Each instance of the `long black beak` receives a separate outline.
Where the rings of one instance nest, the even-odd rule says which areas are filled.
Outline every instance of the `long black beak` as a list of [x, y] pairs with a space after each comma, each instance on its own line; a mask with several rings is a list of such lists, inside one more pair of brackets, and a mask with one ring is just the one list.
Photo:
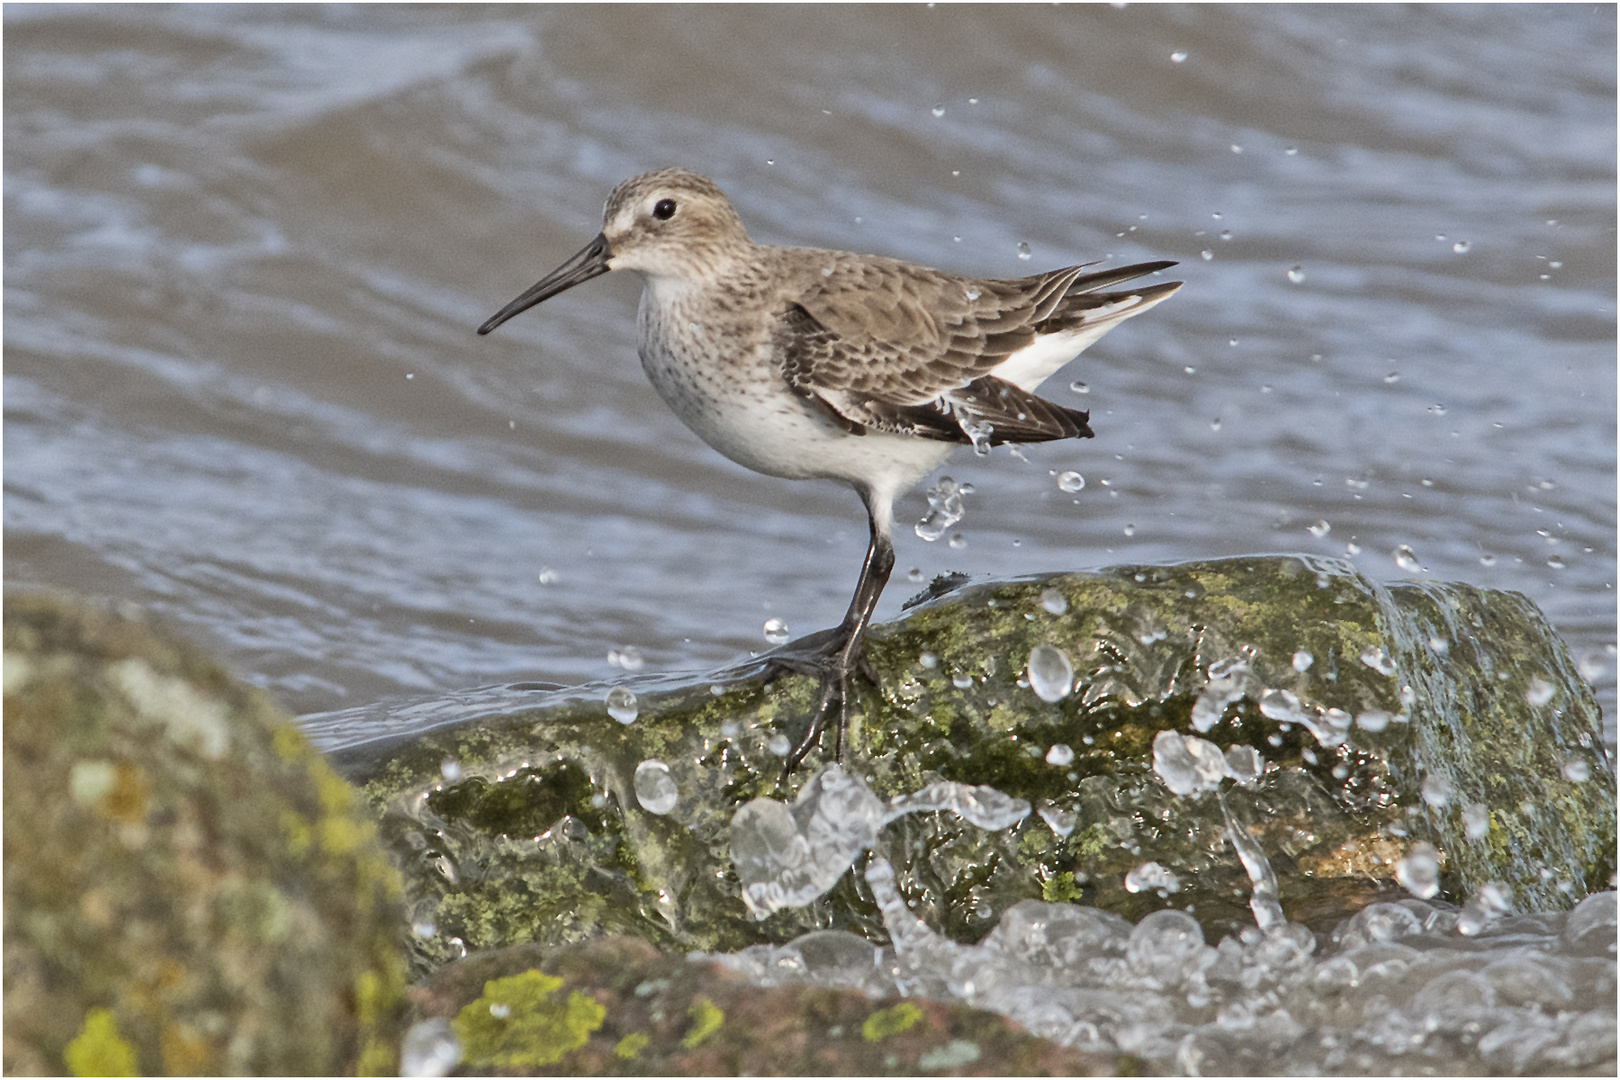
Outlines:
[[504, 307], [481, 326], [476, 333], [483, 335], [487, 334], [512, 317], [545, 300], [577, 285], [608, 272], [612, 253], [605, 234], [598, 234], [586, 247]]

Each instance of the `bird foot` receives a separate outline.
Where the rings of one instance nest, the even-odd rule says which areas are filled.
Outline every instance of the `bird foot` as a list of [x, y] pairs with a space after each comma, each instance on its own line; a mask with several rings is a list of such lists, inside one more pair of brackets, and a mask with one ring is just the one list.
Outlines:
[[837, 720], [834, 760], [841, 760], [843, 736], [848, 724], [849, 678], [858, 672], [874, 684], [878, 682], [876, 671], [869, 662], [859, 639], [851, 640], [848, 627], [840, 626], [812, 634], [763, 655], [768, 683], [788, 672], [817, 678], [820, 686], [816, 708], [806, 733], [787, 758], [782, 778], [784, 782], [818, 743], [830, 716], [836, 711]]
[[761, 655], [758, 659], [763, 665], [767, 685], [785, 674], [795, 674], [824, 679], [830, 671], [846, 677], [850, 670], [857, 670], [874, 684], [878, 683], [877, 673], [865, 655], [863, 644], [858, 642], [853, 649], [849, 649], [849, 630], [841, 625], [810, 634]]

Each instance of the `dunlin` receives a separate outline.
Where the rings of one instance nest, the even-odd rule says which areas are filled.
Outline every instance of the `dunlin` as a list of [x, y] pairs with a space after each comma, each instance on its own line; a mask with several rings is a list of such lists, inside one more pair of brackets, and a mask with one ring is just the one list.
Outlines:
[[712, 181], [684, 169], [666, 169], [625, 180], [606, 200], [602, 232], [583, 249], [483, 323], [479, 335], [558, 293], [612, 270], [636, 270], [645, 282], [638, 315], [641, 362], [651, 382], [675, 413], [714, 449], [752, 470], [789, 479], [828, 478], [848, 482], [865, 501], [871, 542], [847, 614], [835, 630], [812, 637], [810, 646], [771, 654], [779, 667], [818, 675], [821, 695], [808, 728], [786, 762], [790, 773], [818, 741], [835, 703], [839, 710], [835, 756], [841, 756], [851, 675], [864, 665], [861, 639], [893, 566], [893, 503], [964, 443], [983, 453], [994, 445], [1092, 437], [1088, 414], [1046, 401], [1033, 393], [1040, 383], [1119, 322], [1146, 311], [1181, 288], [1180, 281], [1102, 292], [1175, 264], [1164, 260], [1087, 273], [1081, 265], [1010, 280], [976, 279], [880, 257], [839, 251], [759, 245], [751, 241], [730, 201]]

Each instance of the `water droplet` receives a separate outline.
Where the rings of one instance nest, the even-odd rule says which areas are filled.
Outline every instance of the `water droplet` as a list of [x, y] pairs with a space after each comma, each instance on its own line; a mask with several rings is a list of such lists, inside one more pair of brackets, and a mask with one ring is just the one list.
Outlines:
[[400, 1070], [403, 1077], [444, 1077], [461, 1061], [462, 1049], [449, 1020], [441, 1017], [419, 1021], [411, 1026], [404, 1035], [400, 1049]]
[[1480, 556], [1479, 561], [1483, 566], [1489, 567], [1494, 565], [1496, 561], [1496, 556], [1490, 554], [1487, 554]]
[[1319, 520], [1316, 524], [1307, 526], [1307, 531], [1315, 537], [1320, 538], [1325, 537], [1331, 531], [1331, 525], [1325, 520]]
[[1398, 372], [1392, 371], [1385, 376], [1383, 380], [1386, 384], [1393, 384], [1399, 382], [1401, 378], [1400, 374]]
[[1424, 777], [1420, 790], [1422, 800], [1427, 804], [1436, 808], [1443, 807], [1449, 802], [1453, 793], [1450, 783], [1444, 778], [1435, 774], [1429, 774]]
[[777, 733], [770, 738], [766, 745], [768, 751], [773, 755], [779, 757], [785, 757], [792, 751], [792, 745], [785, 734]]
[[1158, 733], [1153, 744], [1153, 769], [1174, 795], [1185, 795], [1217, 789], [1227, 774], [1227, 761], [1217, 745], [1201, 738], [1166, 730]]
[[1417, 843], [1407, 855], [1396, 862], [1396, 876], [1400, 884], [1419, 899], [1428, 899], [1439, 893], [1439, 854], [1431, 844]]
[[1065, 767], [1072, 763], [1074, 756], [1072, 748], [1065, 744], [1059, 743], [1051, 746], [1045, 756], [1046, 763], [1060, 767]]
[[668, 765], [655, 759], [641, 761], [635, 770], [633, 783], [637, 800], [643, 809], [657, 815], [665, 815], [677, 805], [679, 794]]
[[1150, 861], [1136, 867], [1126, 874], [1124, 883], [1128, 892], [1135, 893], [1145, 891], [1157, 891], [1163, 894], [1179, 891], [1179, 880], [1176, 874], [1156, 862]]
[[1064, 651], [1050, 644], [1043, 644], [1035, 647], [1029, 654], [1027, 670], [1031, 687], [1039, 698], [1048, 702], [1057, 702], [1072, 693], [1074, 678], [1073, 668], [1070, 660]]
[[1089, 386], [1085, 382], [1076, 380], [1069, 385], [1070, 391], [1076, 394], [1085, 394], [1089, 393]]
[[1214, 257], [1214, 251], [1207, 249], [1205, 249], [1200, 252], [1201, 258], [1205, 261], [1212, 261]]
[[975, 301], [981, 297], [981, 290], [969, 286], [966, 290], [966, 299], [969, 301]]
[[944, 117], [946, 109], [943, 105], [937, 105], [931, 109], [932, 115], [937, 118]]
[[1453, 243], [1452, 250], [1456, 253], [1467, 253], [1471, 247], [1471, 242], [1464, 240], [1459, 240]]
[[607, 709], [610, 716], [619, 723], [629, 725], [638, 718], [638, 704], [635, 695], [627, 688], [617, 685], [606, 694]]
[[765, 622], [763, 628], [763, 634], [766, 641], [774, 645], [781, 645], [790, 640], [790, 634], [787, 625], [783, 619], [773, 617]]
[[1302, 283], [1305, 279], [1305, 273], [1300, 265], [1295, 265], [1285, 273], [1289, 282], [1297, 285]]
[[1068, 609], [1068, 602], [1065, 596], [1055, 588], [1048, 588], [1042, 592], [1040, 599], [1044, 609], [1053, 615], [1063, 615]]
[[1298, 154], [1298, 147], [1290, 146], [1284, 150], [1286, 156], [1294, 156]]
[[1461, 818], [1467, 839], [1471, 841], [1477, 841], [1485, 837], [1489, 830], [1489, 812], [1484, 804], [1476, 802], [1465, 805], [1462, 811]]
[[957, 533], [952, 535], [948, 542], [948, 546], [954, 550], [963, 550], [967, 545], [967, 539], [962, 533]]
[[1134, 523], [1127, 523], [1123, 528], [1123, 534], [1127, 537], [1133, 536], [1136, 530], [1136, 527]]
[[967, 689], [972, 686], [973, 680], [970, 674], [959, 672], [952, 676], [952, 684], [958, 689]]
[[555, 569], [549, 567], [542, 567], [538, 575], [538, 580], [540, 584], [545, 585], [555, 584], [561, 577]]
[[1058, 837], [1067, 837], [1073, 832], [1077, 819], [1076, 811], [1063, 809], [1048, 803], [1043, 803], [1038, 809], [1039, 816], [1043, 819]]
[[618, 653], [618, 663], [626, 672], [633, 672], [641, 670], [646, 664], [641, 650], [634, 646], [628, 646]]
[[1547, 558], [1546, 564], [1549, 568], [1557, 570], [1565, 568], [1567, 564], [1560, 556], [1554, 555]]
[[458, 782], [462, 775], [462, 767], [457, 759], [451, 758], [443, 761], [440, 767], [440, 773], [446, 783], [453, 783]]
[[488, 1008], [490, 1015], [497, 1019], [506, 1019], [510, 1017], [511, 1013], [511, 1007], [510, 1003], [504, 1002], [491, 1002]]
[[1028, 242], [1020, 241], [1017, 247], [1017, 255], [1019, 259], [1027, 261], [1032, 258], [1032, 251]]
[[1422, 569], [1415, 553], [1409, 545], [1401, 544], [1394, 549], [1393, 557], [1398, 567], [1409, 572], [1414, 572]]
[[925, 651], [919, 655], [918, 662], [921, 667], [928, 670], [933, 670], [937, 668], [938, 664], [938, 659], [936, 655], [931, 652]]
[[1210, 427], [1212, 431], [1219, 431], [1223, 422], [1219, 416], [1211, 420]]
[[1362, 662], [1376, 671], [1383, 675], [1394, 675], [1396, 667], [1392, 659], [1388, 657], [1379, 646], [1368, 646], [1360, 656]]
[[1534, 708], [1539, 708], [1549, 703], [1555, 695], [1555, 685], [1538, 677], [1534, 677], [1530, 680], [1526, 695], [1527, 702]]
[[1264, 760], [1256, 749], [1246, 745], [1238, 745], [1228, 749], [1225, 755], [1228, 773], [1232, 778], [1241, 784], [1253, 783], [1264, 771]]
[[924, 578], [924, 573], [920, 567], [913, 567], [907, 573], [908, 580], [914, 583], [920, 583]]
[[[926, 541], [935, 541], [962, 518], [964, 512], [962, 497], [967, 492], [947, 476], [942, 478], [926, 492], [930, 510], [915, 526], [916, 535]], [[917, 580], [921, 579], [920, 572]]]
[[416, 938], [424, 940], [434, 937], [437, 932], [436, 924], [432, 921], [427, 919], [420, 919], [413, 922], [411, 927], [412, 933]]
[[1083, 490], [1085, 486], [1085, 478], [1076, 471], [1066, 471], [1058, 476], [1058, 485], [1062, 491], [1073, 493]]
[[1562, 772], [1565, 778], [1574, 783], [1583, 783], [1590, 778], [1591, 772], [1589, 763], [1585, 758], [1578, 755], [1574, 755], [1566, 759], [1562, 767]]
[[1295, 670], [1302, 673], [1308, 670], [1312, 665], [1314, 661], [1313, 655], [1309, 652], [1305, 650], [1299, 650], [1292, 656], [1292, 665]]
[[1169, 55], [1173, 63], [1183, 63], [1188, 57], [1188, 51], [1179, 49], [1174, 51]]

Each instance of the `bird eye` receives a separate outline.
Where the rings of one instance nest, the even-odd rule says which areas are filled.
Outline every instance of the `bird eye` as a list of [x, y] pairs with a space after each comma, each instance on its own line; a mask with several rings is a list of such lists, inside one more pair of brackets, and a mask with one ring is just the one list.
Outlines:
[[665, 198], [658, 201], [653, 208], [653, 216], [660, 220], [668, 220], [675, 214], [677, 207], [674, 199]]

